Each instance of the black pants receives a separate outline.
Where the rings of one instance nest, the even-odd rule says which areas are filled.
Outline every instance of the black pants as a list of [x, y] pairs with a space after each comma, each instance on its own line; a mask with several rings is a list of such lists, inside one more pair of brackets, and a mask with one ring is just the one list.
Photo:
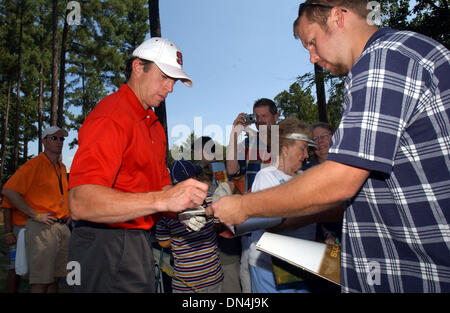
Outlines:
[[69, 261], [76, 261], [80, 263], [81, 280], [79, 285], [76, 284], [72, 287], [74, 292], [140, 292], [155, 293], [155, 277], [154, 260], [149, 239], [149, 232], [144, 230], [130, 230], [107, 228], [100, 228], [85, 226], [81, 226], [73, 229], [70, 241], [69, 250]]

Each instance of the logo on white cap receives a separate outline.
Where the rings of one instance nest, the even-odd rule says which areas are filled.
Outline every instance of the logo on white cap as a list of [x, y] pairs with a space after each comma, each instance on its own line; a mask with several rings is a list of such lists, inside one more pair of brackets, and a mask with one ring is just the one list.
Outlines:
[[182, 54], [179, 48], [175, 44], [164, 38], [152, 37], [145, 41], [135, 49], [132, 55], [145, 60], [153, 61], [159, 68], [163, 72], [170, 77], [180, 79], [186, 86], [191, 87], [192, 85], [192, 79], [182, 70], [183, 61]]
[[177, 62], [181, 67], [183, 64], [182, 53], [179, 51], [177, 51]]

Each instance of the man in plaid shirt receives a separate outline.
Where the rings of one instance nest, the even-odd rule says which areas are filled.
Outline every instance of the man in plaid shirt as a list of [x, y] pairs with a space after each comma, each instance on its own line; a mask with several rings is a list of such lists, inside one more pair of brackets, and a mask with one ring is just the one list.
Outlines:
[[275, 216], [306, 215], [333, 211], [330, 206], [345, 201], [341, 262], [341, 283], [343, 292], [450, 292], [450, 157], [450, 54], [447, 48], [433, 40], [420, 34], [386, 28], [379, 29], [368, 21], [367, 0], [309, 0], [300, 5], [298, 18], [294, 23], [294, 33], [310, 54], [310, 61], [339, 76], [346, 75], [343, 114], [339, 127], [333, 137], [327, 161], [279, 187], [253, 194], [223, 198], [213, 204], [214, 215], [227, 224], [238, 224], [252, 216]]

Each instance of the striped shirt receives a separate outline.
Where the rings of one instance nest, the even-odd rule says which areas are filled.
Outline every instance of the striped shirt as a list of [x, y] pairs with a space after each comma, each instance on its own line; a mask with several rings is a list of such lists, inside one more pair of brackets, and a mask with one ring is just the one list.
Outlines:
[[[217, 242], [216, 231], [214, 225], [214, 220], [210, 220], [202, 229], [196, 232], [189, 232], [185, 226], [177, 220], [164, 217], [157, 223], [156, 230], [156, 238], [162, 243], [166, 243], [170, 242], [171, 251], [174, 259], [174, 273], [176, 277], [172, 281], [172, 289], [182, 291], [193, 291], [211, 286], [220, 283], [223, 279], [223, 273], [220, 262], [217, 247]], [[211, 202], [211, 196], [209, 193], [206, 201], [209, 205]]]
[[346, 79], [343, 115], [339, 128], [333, 137], [333, 145], [330, 149], [328, 159], [369, 170], [371, 174], [358, 193], [349, 203], [344, 215], [341, 274], [342, 292], [450, 292], [450, 157], [450, 53], [445, 47], [431, 39], [416, 33], [383, 28], [377, 31], [371, 38]]

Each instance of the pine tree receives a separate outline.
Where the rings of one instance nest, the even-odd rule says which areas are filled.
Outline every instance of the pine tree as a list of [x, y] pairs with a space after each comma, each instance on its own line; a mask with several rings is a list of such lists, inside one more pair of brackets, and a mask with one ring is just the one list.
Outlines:
[[379, 0], [381, 7], [382, 26], [388, 26], [398, 30], [411, 30], [423, 34], [432, 38], [444, 45], [445, 47], [450, 48], [450, 10], [448, 0], [423, 0], [419, 1], [401, 0]]
[[[148, 28], [148, 18], [145, 0], [113, 0], [105, 2], [94, 0], [84, 7], [81, 16], [81, 24], [74, 29], [68, 61], [68, 79], [66, 97], [68, 104], [80, 108], [80, 114], [69, 114], [72, 128], [78, 130], [86, 117], [99, 101], [108, 94], [117, 90], [125, 80], [124, 72], [126, 60], [130, 57], [133, 50], [145, 39]], [[76, 139], [68, 145], [73, 148], [77, 143]]]

